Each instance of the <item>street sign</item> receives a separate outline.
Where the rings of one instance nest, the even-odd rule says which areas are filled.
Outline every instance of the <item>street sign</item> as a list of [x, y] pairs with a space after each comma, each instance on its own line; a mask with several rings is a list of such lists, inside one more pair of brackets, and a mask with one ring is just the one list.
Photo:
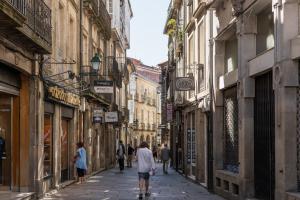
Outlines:
[[94, 83], [94, 89], [96, 93], [107, 94], [113, 94], [113, 81], [107, 80], [95, 80]]
[[102, 123], [103, 121], [104, 113], [102, 109], [95, 109], [93, 112], [93, 123]]
[[167, 103], [167, 120], [168, 122], [172, 122], [173, 118], [173, 107], [172, 103]]
[[111, 123], [118, 122], [118, 112], [106, 112], [105, 115], [105, 122], [107, 123]]
[[190, 77], [177, 77], [175, 81], [175, 89], [178, 91], [187, 91], [194, 90], [195, 88], [194, 78], [192, 76]]

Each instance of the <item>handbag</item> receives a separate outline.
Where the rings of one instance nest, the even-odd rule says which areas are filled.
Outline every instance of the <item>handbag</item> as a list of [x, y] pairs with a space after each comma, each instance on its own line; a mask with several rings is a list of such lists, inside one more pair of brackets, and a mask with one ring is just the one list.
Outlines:
[[155, 176], [156, 172], [156, 170], [155, 169], [151, 169], [149, 173], [151, 177], [152, 176]]

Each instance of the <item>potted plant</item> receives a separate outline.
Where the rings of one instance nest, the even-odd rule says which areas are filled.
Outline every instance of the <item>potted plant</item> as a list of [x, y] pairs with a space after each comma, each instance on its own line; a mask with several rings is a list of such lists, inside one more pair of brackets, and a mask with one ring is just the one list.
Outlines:
[[167, 34], [171, 37], [173, 37], [175, 33], [176, 27], [176, 20], [174, 19], [170, 19], [167, 24]]
[[182, 53], [183, 49], [183, 40], [184, 34], [182, 30], [183, 29], [178, 29], [177, 32], [177, 38], [176, 42], [177, 40], [176, 51], [177, 56], [178, 54], [180, 55]]

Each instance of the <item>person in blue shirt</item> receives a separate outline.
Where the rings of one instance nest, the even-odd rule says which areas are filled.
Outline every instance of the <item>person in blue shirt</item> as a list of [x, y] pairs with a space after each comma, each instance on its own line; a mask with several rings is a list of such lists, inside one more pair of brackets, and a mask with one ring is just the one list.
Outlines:
[[86, 157], [86, 150], [85, 150], [82, 142], [78, 142], [77, 145], [77, 152], [75, 158], [75, 165], [77, 169], [77, 173], [79, 181], [79, 183], [82, 183], [84, 180], [84, 176], [86, 173], [87, 168]]

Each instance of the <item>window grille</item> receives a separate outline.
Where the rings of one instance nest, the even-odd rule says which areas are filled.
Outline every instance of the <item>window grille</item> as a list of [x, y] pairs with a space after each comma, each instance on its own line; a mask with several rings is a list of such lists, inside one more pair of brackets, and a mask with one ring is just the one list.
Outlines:
[[239, 165], [238, 154], [239, 154], [238, 150], [239, 146], [238, 139], [238, 108], [237, 91], [236, 87], [229, 89], [224, 92], [224, 169], [232, 172], [237, 173], [239, 172]]
[[[300, 191], [300, 86], [298, 86], [297, 91], [297, 116], [296, 114], [297, 120], [297, 134], [296, 138], [297, 144], [297, 188], [299, 193]], [[299, 71], [298, 69], [299, 82], [300, 84], [300, 62], [299, 64]]]

